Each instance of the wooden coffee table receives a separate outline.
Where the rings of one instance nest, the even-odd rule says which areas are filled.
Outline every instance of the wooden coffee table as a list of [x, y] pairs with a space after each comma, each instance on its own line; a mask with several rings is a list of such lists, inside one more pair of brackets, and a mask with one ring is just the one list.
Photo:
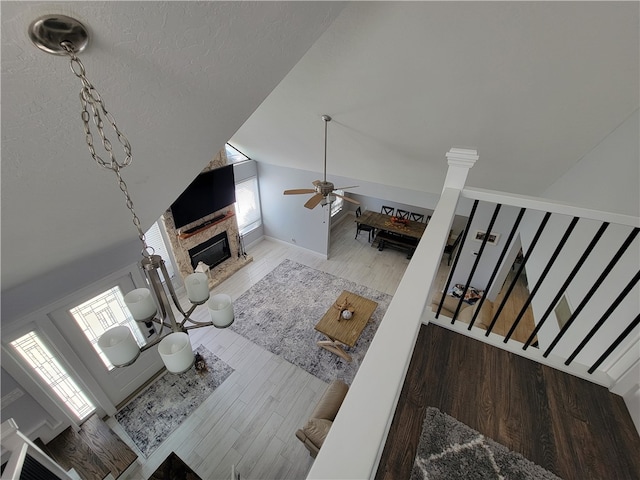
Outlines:
[[[336, 301], [328, 310], [319, 322], [316, 324], [315, 329], [327, 337], [329, 340], [318, 341], [317, 344], [321, 347], [351, 362], [352, 358], [343, 348], [344, 345], [353, 347], [361, 334], [378, 305], [376, 302], [345, 290], [341, 294]], [[340, 309], [336, 305], [344, 305], [346, 301], [353, 310], [352, 318], [345, 320], [340, 315]]]

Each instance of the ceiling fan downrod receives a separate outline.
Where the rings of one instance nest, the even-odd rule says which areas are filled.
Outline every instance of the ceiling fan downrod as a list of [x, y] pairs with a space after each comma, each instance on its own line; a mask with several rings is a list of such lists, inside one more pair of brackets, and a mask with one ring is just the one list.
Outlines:
[[322, 119], [323, 119], [325, 123], [324, 142], [324, 173], [323, 182], [326, 183], [327, 159], [327, 124], [331, 121], [331, 117], [328, 115], [322, 115]]

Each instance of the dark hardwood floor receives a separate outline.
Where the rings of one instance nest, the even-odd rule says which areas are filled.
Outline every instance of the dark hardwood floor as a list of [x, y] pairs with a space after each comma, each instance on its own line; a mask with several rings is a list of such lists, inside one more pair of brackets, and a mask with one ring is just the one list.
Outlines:
[[426, 407], [436, 407], [485, 435], [515, 451], [566, 480], [605, 479], [640, 479], [640, 439], [621, 396], [610, 393], [607, 389], [435, 325], [422, 326], [377, 474], [376, 479], [395, 480], [408, 479], [412, 468]]
[[71, 426], [46, 445], [38, 439], [35, 443], [65, 470], [67, 471], [73, 468], [83, 480], [102, 480], [111, 474], [112, 478], [118, 478], [136, 460], [137, 456], [129, 446], [123, 441], [96, 415], [92, 415], [87, 421], [83, 423], [79, 431], [75, 432]]

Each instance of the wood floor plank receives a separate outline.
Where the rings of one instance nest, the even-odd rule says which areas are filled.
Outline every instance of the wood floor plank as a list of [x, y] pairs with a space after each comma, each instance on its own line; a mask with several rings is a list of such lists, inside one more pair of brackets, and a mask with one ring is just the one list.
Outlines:
[[137, 460], [137, 454], [125, 443], [96, 415], [92, 415], [87, 421], [83, 423], [78, 434], [80, 438], [84, 441], [100, 460], [116, 478], [126, 471], [129, 466]]
[[435, 407], [567, 480], [599, 478], [640, 479], [640, 439], [627, 411], [620, 413], [622, 399], [605, 388], [435, 325], [428, 325], [421, 328], [407, 376], [376, 475], [376, 479], [409, 478], [413, 462], [410, 450], [418, 439], [407, 438], [409, 427], [423, 421], [426, 406]]

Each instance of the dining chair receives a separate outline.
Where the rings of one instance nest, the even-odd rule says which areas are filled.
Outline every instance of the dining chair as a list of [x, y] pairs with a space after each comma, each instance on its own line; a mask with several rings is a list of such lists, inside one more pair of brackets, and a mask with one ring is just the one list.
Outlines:
[[403, 219], [409, 219], [409, 216], [411, 212], [401, 209], [397, 209], [396, 212], [396, 217]]
[[389, 215], [393, 215], [394, 213], [394, 207], [386, 206], [383, 205], [381, 208], [381, 213]]
[[411, 212], [409, 216], [412, 221], [422, 222], [424, 219], [424, 214], [422, 214]]
[[[374, 234], [374, 228], [368, 225], [364, 225], [358, 222], [356, 222], [357, 229], [355, 238], [357, 239], [358, 236], [361, 231], [365, 231], [368, 232], [368, 242], [371, 243], [372, 237]], [[358, 218], [362, 215], [361, 208], [362, 207], [358, 207], [355, 212], [356, 214], [356, 218]]]
[[452, 256], [455, 252], [458, 245], [460, 241], [464, 235], [464, 230], [462, 230], [455, 240], [450, 244], [446, 245], [443, 253], [448, 256], [447, 265], [450, 265]]

